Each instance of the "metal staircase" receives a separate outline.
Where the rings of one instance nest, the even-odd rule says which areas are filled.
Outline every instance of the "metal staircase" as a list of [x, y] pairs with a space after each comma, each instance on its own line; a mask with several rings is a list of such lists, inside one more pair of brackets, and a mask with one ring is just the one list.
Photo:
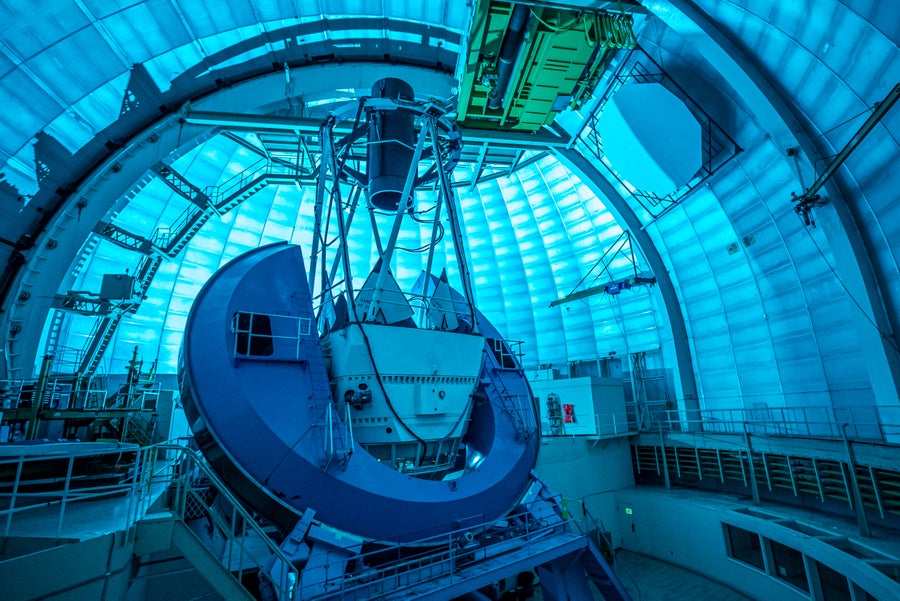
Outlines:
[[442, 600], [457, 597], [490, 585], [506, 577], [564, 557], [580, 557], [590, 546], [586, 537], [561, 531], [557, 526], [551, 526], [489, 545], [468, 547], [453, 543], [435, 553], [396, 563], [382, 569], [345, 579], [337, 590], [308, 599], [358, 601], [376, 599], [388, 601], [423, 600]]
[[[0, 516], [0, 578], [4, 583], [4, 598], [116, 598], [116, 588], [93, 591], [92, 583], [108, 580], [110, 565], [118, 566], [113, 573], [123, 575], [123, 592], [133, 569], [139, 569], [143, 558], [160, 552], [171, 561], [181, 555], [223, 599], [256, 599], [245, 583], [253, 587], [258, 580], [281, 599], [293, 599], [292, 588], [298, 577], [298, 570], [288, 562], [266, 528], [233, 496], [197, 452], [177, 444], [161, 444], [139, 448], [132, 445], [108, 445], [101, 450], [61, 451], [60, 455], [19, 456], [0, 460], [0, 468], [13, 475]], [[86, 465], [94, 471], [102, 465], [115, 466], [116, 480], [109, 476], [94, 484], [81, 473]], [[21, 574], [44, 574], [48, 566], [77, 565], [78, 570], [53, 570], [54, 577], [22, 579]], [[286, 561], [275, 579], [264, 568], [278, 559]], [[96, 532], [97, 512], [106, 509], [111, 514], [103, 520], [101, 533]], [[39, 476], [53, 464], [59, 477]], [[37, 498], [33, 490], [37, 476], [42, 490]], [[116, 561], [94, 561], [108, 552]], [[17, 546], [27, 551], [16, 553]]]
[[532, 414], [527, 408], [527, 404], [532, 402], [528, 396], [511, 394], [505, 384], [502, 369], [489, 367], [483, 371], [483, 375], [480, 383], [489, 398], [496, 398], [502, 411], [508, 416], [514, 425], [516, 433], [516, 440], [520, 442], [530, 439], [537, 431], [537, 425], [533, 419], [528, 419]]
[[323, 420], [324, 433], [324, 453], [322, 469], [327, 472], [336, 460], [341, 468], [345, 469], [354, 450], [354, 439], [352, 429], [351, 413], [350, 404], [345, 404], [346, 414], [344, 421], [339, 418], [332, 403], [328, 403]]
[[174, 257], [178, 255], [200, 229], [208, 221], [212, 211], [200, 209], [194, 205], [189, 205], [170, 227], [157, 229], [151, 238], [155, 247], [164, 255], [168, 257]]
[[161, 180], [182, 197], [202, 208], [204, 208], [209, 205], [209, 199], [205, 193], [193, 184], [170, 164], [159, 163], [151, 169], [157, 174]]
[[627, 599], [628, 595], [617, 576], [610, 566], [603, 558], [596, 547], [590, 545], [581, 552], [579, 559], [588, 577], [606, 600]]
[[223, 599], [252, 601], [254, 597], [248, 589], [242, 585], [239, 579], [234, 577], [233, 572], [213, 555], [194, 531], [190, 529], [184, 521], [179, 519], [173, 519], [172, 534], [172, 545], [183, 553], [185, 557], [216, 591]]
[[158, 163], [140, 183], [139, 189], [152, 179], [151, 173], [157, 175], [172, 189], [191, 203], [171, 226], [155, 230], [149, 240], [114, 223], [100, 222], [94, 231], [97, 235], [120, 246], [143, 254], [136, 270], [135, 293], [136, 299], [123, 310], [117, 310], [100, 318], [82, 350], [79, 372], [88, 377], [95, 374], [104, 353], [122, 320], [129, 314], [137, 311], [164, 259], [177, 257], [212, 215], [222, 215], [232, 210], [257, 193], [270, 185], [298, 184], [304, 176], [292, 166], [268, 159], [262, 158], [222, 183], [201, 190], [169, 165]]
[[[292, 590], [299, 577], [298, 571], [288, 560], [279, 547], [270, 537], [271, 533], [258, 523], [256, 519], [222, 482], [198, 453], [182, 447], [162, 445], [156, 448], [175, 450], [181, 457], [170, 483], [174, 492], [168, 505], [180, 530], [180, 536], [173, 535], [173, 542], [196, 568], [215, 588], [230, 589], [236, 596], [218, 590], [226, 598], [254, 598], [243, 584], [246, 575], [253, 574], [281, 599], [292, 599]], [[265, 568], [277, 560], [284, 562], [277, 581]], [[217, 587], [214, 581], [221, 582]]]
[[84, 378], [88, 378], [95, 374], [98, 367], [104, 351], [112, 338], [120, 320], [122, 319], [123, 313], [118, 312], [113, 315], [102, 317], [95, 325], [81, 353], [81, 359], [76, 373], [84, 374]]
[[157, 442], [157, 424], [153, 421], [148, 419], [140, 412], [134, 412], [124, 417], [123, 436], [123, 442], [129, 442], [137, 444], [141, 446], [149, 446]]
[[[307, 583], [302, 580], [296, 598], [315, 601], [412, 600], [429, 600], [440, 601], [472, 595], [479, 599], [480, 590], [522, 573], [537, 570], [544, 574], [541, 583], [545, 588], [545, 598], [592, 598], [589, 582], [609, 601], [631, 601], [629, 596], [613, 570], [592, 543], [591, 535], [579, 522], [562, 518], [558, 497], [536, 480], [521, 504], [501, 523], [470, 527], [419, 541], [402, 553], [398, 547], [396, 557], [391, 558], [391, 548], [349, 555], [344, 559], [350, 567], [325, 573], [322, 578]], [[422, 552], [410, 554], [416, 547]]]

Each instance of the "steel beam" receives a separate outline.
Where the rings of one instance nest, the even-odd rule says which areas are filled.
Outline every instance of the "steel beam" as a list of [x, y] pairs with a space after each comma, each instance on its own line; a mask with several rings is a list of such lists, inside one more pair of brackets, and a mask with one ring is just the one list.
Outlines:
[[153, 246], [151, 241], [139, 235], [133, 233], [115, 224], [101, 220], [94, 229], [95, 233], [123, 248], [150, 255], [153, 251]]
[[210, 206], [210, 201], [206, 194], [170, 165], [159, 163], [152, 168], [152, 169], [171, 189], [186, 199], [204, 210]]
[[694, 378], [693, 361], [684, 319], [674, 285], [669, 275], [669, 271], [648, 233], [643, 229], [640, 220], [620, 193], [598, 170], [592, 162], [573, 149], [558, 148], [554, 150], [554, 154], [559, 160], [582, 178], [605, 203], [623, 229], [629, 230], [633, 243], [639, 247], [647, 262], [651, 272], [655, 275], [672, 334], [675, 354], [675, 370], [689, 424], [698, 424], [700, 409], [697, 388]]
[[[77, 255], [85, 239], [118, 199], [129, 198], [147, 182], [145, 174], [161, 157], [171, 153], [179, 157], [217, 133], [214, 128], [184, 122], [182, 112], [172, 113], [157, 122], [159, 112], [151, 112], [151, 118], [122, 132], [123, 145], [97, 159], [90, 160], [95, 169], [78, 180], [50, 220], [33, 248], [28, 251], [21, 267], [17, 267], [8, 276], [14, 279], [0, 301], [0, 331], [18, 333], [9, 339], [5, 354], [0, 361], [0, 376], [14, 378], [31, 376], [41, 343], [42, 327], [50, 308], [52, 298], [62, 287], [71, 266], [68, 259]], [[239, 113], [250, 112], [284, 101], [284, 72], [279, 71], [260, 76], [252, 65], [244, 72], [237, 67], [230, 73], [231, 83], [210, 94], [204, 78], [183, 78], [167, 97], [167, 107], [191, 106], [203, 110]], [[292, 71], [296, 77], [306, 77], [305, 92], [314, 94], [347, 86], [360, 87], [384, 76], [396, 76], [411, 82], [422, 94], [438, 98], [449, 97], [453, 78], [447, 74], [431, 69], [398, 64], [348, 63], [315, 65]], [[111, 139], [100, 134], [103, 141]]]
[[871, 537], [871, 533], [868, 522], [856, 471], [857, 464], [853, 448], [846, 434], [847, 424], [842, 424], [841, 429], [842, 440], [846, 450], [847, 456], [847, 466], [851, 491], [853, 500], [853, 508], [857, 521], [858, 528], [861, 536], [866, 537]]
[[[209, 111], [189, 111], [184, 117], [185, 123], [234, 131], [242, 131], [262, 133], [290, 133], [306, 136], [317, 136], [322, 123], [322, 119]], [[571, 141], [568, 137], [546, 131], [534, 133], [527, 133], [461, 128], [461, 134], [465, 143], [469, 145], [485, 144], [517, 149], [522, 148], [535, 148], [540, 149], [564, 147]], [[334, 125], [334, 136], [342, 136], [350, 133], [353, 127], [352, 120], [345, 120]]]
[[831, 177], [835, 174], [862, 142], [900, 98], [900, 83], [898, 83], [881, 102], [876, 103], [873, 111], [848, 142], [834, 158], [825, 170], [803, 194], [795, 199], [797, 203], [797, 211], [805, 216], [808, 223], [808, 215], [810, 210], [820, 199], [818, 193]]

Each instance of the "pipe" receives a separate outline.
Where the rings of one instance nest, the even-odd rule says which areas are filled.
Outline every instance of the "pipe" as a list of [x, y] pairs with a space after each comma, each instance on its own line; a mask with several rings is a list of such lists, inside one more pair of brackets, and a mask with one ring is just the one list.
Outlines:
[[518, 56], [524, 40], [526, 27], [530, 17], [530, 7], [518, 3], [514, 8], [502, 42], [497, 64], [498, 74], [497, 82], [488, 99], [488, 108], [493, 109], [499, 109], [503, 107], [507, 91]]

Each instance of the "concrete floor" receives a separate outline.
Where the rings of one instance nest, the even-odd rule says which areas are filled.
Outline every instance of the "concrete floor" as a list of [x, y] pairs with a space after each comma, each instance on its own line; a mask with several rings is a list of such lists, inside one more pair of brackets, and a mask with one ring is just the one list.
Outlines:
[[[753, 601], [753, 599], [731, 588], [716, 582], [689, 570], [636, 553], [620, 550], [618, 554], [619, 561], [617, 565], [618, 573], [633, 601]], [[537, 586], [532, 601], [543, 601], [541, 589]], [[595, 592], [595, 601], [603, 601], [603, 597]]]
[[636, 553], [621, 550], [618, 554], [620, 561], [618, 572], [624, 583], [626, 588], [634, 601], [748, 601], [753, 599], [731, 588], [711, 580], [694, 572]]

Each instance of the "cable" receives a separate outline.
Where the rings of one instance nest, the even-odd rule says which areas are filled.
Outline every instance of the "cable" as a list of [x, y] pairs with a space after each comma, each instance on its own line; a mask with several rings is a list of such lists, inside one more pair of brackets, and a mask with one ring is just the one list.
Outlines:
[[[879, 334], [884, 341], [900, 356], [900, 349], [894, 337], [882, 331], [872, 318], [863, 308], [838, 274], [812, 235], [809, 228], [804, 225], [803, 227], [822, 259], [832, 274], [846, 294], [869, 323]], [[798, 218], [802, 221], [802, 217], [798, 215]]]
[[413, 253], [421, 253], [429, 250], [432, 246], [437, 244], [442, 241], [445, 231], [444, 224], [438, 223], [439, 230], [439, 234], [435, 239], [433, 244], [429, 243], [417, 248], [410, 248], [398, 246], [394, 247], [398, 250]]
[[[889, 335], [882, 331], [874, 321], [863, 308], [835, 270], [821, 248], [816, 241], [803, 219], [803, 215], [797, 212], [797, 216], [801, 223], [802, 229], [806, 232], [817, 251], [837, 282], [860, 312], [874, 329], [878, 332], [881, 337], [896, 353], [900, 354], [900, 348], [893, 336]], [[750, 180], [742, 166], [740, 168], [746, 177]], [[759, 196], [759, 189], [755, 191]]]
[[[630, 358], [631, 354], [625, 331], [624, 323], [625, 319], [623, 315], [620, 316], [621, 308], [614, 305], [611, 296], [607, 296], [607, 299], [612, 310], [613, 316], [625, 347], [626, 355]], [[621, 316], [621, 322], [619, 321]]]
[[816, 138], [823, 137], [867, 113], [873, 111], [877, 106], [872, 106], [864, 109], [858, 113], [841, 122], [816, 136]]
[[419, 223], [430, 223], [431, 221], [427, 219], [421, 219], [416, 215], [423, 215], [435, 211], [437, 205], [433, 205], [428, 208], [415, 211], [410, 214], [410, 217], [415, 221]]
[[385, 388], [372, 351], [370, 342], [361, 322], [356, 322], [364, 341], [368, 355], [371, 360], [372, 368], [377, 382], [383, 394], [387, 405], [397, 423], [405, 429], [417, 442], [421, 444], [422, 454], [420, 458], [417, 452], [416, 465], [420, 466], [427, 452], [427, 443], [416, 434], [400, 417], [395, 409]]

